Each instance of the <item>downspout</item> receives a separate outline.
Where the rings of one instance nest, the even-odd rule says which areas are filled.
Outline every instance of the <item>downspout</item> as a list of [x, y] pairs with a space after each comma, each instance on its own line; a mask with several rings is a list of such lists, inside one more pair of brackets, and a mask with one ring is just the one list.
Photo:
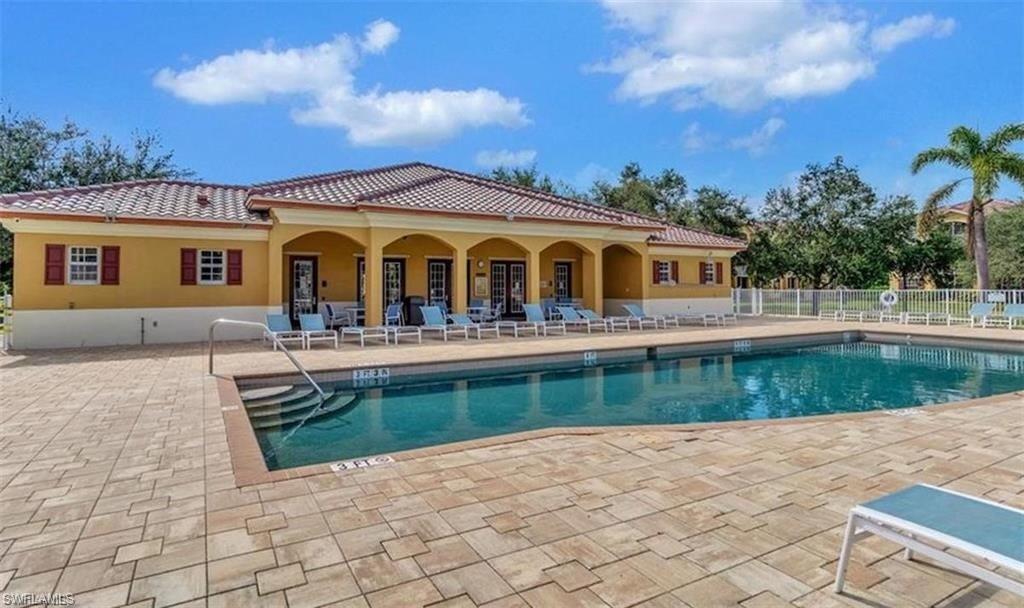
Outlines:
[[140, 316], [140, 344], [145, 346], [145, 318]]

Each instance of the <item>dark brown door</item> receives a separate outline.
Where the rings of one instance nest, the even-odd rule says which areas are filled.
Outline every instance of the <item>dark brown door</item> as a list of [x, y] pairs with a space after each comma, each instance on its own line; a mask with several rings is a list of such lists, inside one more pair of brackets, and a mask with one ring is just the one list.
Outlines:
[[452, 305], [452, 260], [428, 260], [427, 271], [428, 290], [427, 292], [428, 304], [432, 304], [439, 301], [443, 301], [447, 309], [451, 311]]
[[525, 300], [526, 280], [526, 267], [525, 262], [491, 261], [491, 298], [492, 306], [500, 306], [503, 316], [510, 317], [522, 316], [524, 311], [523, 304]]
[[297, 320], [299, 314], [316, 313], [318, 306], [318, 258], [310, 256], [295, 256], [289, 258], [290, 273], [289, 284], [289, 298], [291, 319]]
[[573, 280], [572, 273], [572, 264], [569, 262], [555, 262], [554, 267], [554, 295], [557, 301], [563, 302], [571, 299], [574, 295], [572, 291]]

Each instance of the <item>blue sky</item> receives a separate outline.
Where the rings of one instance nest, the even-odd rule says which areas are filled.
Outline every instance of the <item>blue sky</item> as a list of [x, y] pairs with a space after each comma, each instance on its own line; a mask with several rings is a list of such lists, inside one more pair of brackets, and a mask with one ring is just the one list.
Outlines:
[[[210, 182], [245, 183], [310, 173], [418, 160], [476, 172], [500, 160], [536, 163], [542, 170], [579, 187], [634, 160], [650, 171], [673, 166], [695, 186], [711, 183], [747, 196], [756, 207], [767, 188], [790, 182], [805, 164], [844, 155], [884, 194], [907, 193], [919, 198], [954, 174], [935, 168], [910, 177], [907, 167], [916, 150], [943, 142], [949, 129], [961, 123], [986, 130], [1024, 118], [1024, 5], [1018, 2], [982, 3], [919, 2], [843, 4], [759, 3], [645, 4], [561, 3], [314, 3], [4, 3], [0, 8], [0, 93], [7, 105], [56, 123], [66, 116], [95, 132], [125, 141], [133, 129], [156, 131], [182, 164]], [[1020, 190], [1004, 185], [1002, 196], [1020, 196]]]

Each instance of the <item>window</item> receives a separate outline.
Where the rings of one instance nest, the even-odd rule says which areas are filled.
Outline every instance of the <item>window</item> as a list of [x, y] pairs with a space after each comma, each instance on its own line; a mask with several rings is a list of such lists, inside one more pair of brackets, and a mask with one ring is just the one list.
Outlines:
[[953, 237], [963, 237], [966, 233], [966, 223], [956, 222], [950, 222], [950, 232]]
[[707, 262], [703, 264], [703, 270], [702, 283], [707, 285], [708, 284], [716, 284], [716, 268], [714, 262]]
[[671, 266], [670, 262], [662, 261], [658, 261], [657, 282], [659, 284], [668, 284], [672, 283]]
[[206, 285], [219, 285], [225, 283], [225, 255], [223, 250], [199, 250], [199, 284]]
[[99, 283], [99, 247], [70, 246], [68, 260], [68, 275], [70, 284], [88, 285]]

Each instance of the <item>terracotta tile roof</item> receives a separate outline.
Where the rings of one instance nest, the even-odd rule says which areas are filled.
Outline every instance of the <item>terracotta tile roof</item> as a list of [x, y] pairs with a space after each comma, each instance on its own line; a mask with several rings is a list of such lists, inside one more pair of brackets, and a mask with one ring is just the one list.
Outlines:
[[[985, 205], [986, 212], [1002, 211], [1013, 208], [1020, 204], [1015, 202], [1003, 199], [994, 199]], [[949, 205], [945, 209], [960, 213], [966, 214], [970, 205], [971, 201], [967, 200], [960, 203]]]
[[[147, 218], [240, 223], [268, 223], [266, 214], [249, 210], [246, 206], [247, 188], [243, 186], [230, 186], [183, 181], [154, 179], [0, 195], [0, 209], [59, 214], [104, 216], [111, 213], [121, 218]], [[205, 195], [206, 201], [201, 201], [201, 195]]]
[[[246, 186], [229, 186], [174, 180], [147, 180], [95, 186], [13, 194], [0, 196], [0, 208], [44, 213], [105, 215], [111, 208], [121, 217], [260, 223], [268, 222], [265, 208], [280, 200], [307, 202], [353, 209], [378, 207], [421, 212], [443, 212], [543, 220], [590, 223], [647, 230], [652, 243], [704, 247], [745, 248], [743, 241], [668, 224], [654, 218], [613, 209], [529, 188], [499, 182], [474, 175], [421, 163], [410, 163], [358, 171], [343, 171], [298, 177]], [[209, 198], [205, 205], [199, 199], [203, 193]]]

